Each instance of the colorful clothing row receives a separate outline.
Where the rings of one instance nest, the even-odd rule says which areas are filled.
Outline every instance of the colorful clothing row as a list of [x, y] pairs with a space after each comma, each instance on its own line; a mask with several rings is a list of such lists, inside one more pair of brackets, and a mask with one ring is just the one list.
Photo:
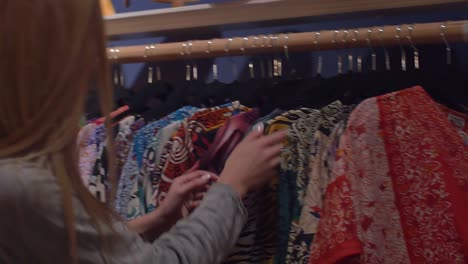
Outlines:
[[[117, 166], [120, 178], [116, 198], [116, 211], [128, 220], [150, 213], [162, 203], [174, 180], [187, 172], [199, 169], [220, 173], [230, 152], [256, 124], [263, 123], [266, 135], [281, 130], [288, 130], [277, 178], [262, 190], [248, 194], [244, 201], [248, 214], [248, 219], [235, 246], [228, 255], [224, 263], [466, 263], [468, 250], [468, 228], [464, 222], [468, 217], [464, 207], [468, 201], [468, 116], [438, 105], [420, 86], [368, 99], [355, 107], [336, 101], [320, 108], [277, 109], [265, 117], [259, 117], [259, 111], [250, 109], [237, 102], [206, 109], [185, 107], [157, 121], [148, 124], [137, 116], [128, 117], [119, 122], [116, 132]], [[78, 142], [80, 149], [80, 170], [92, 193], [104, 202], [108, 200], [106, 145], [104, 126], [94, 123], [82, 128]]]

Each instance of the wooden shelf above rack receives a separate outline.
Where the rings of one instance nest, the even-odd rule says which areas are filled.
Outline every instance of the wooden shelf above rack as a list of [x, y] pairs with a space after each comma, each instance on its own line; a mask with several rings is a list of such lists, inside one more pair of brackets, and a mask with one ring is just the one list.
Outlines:
[[461, 7], [468, 7], [468, 1], [463, 0], [337, 0], [240, 0], [231, 2], [216, 4], [202, 4], [183, 7], [161, 9], [117, 14], [105, 18], [107, 33], [109, 37], [146, 33], [164, 33], [178, 31], [185, 31], [204, 28], [219, 27], [252, 23], [265, 23], [275, 21], [291, 21], [314, 17], [330, 16], [373, 12], [372, 15], [383, 15], [388, 12], [392, 11], [397, 13], [409, 11], [437, 10]]

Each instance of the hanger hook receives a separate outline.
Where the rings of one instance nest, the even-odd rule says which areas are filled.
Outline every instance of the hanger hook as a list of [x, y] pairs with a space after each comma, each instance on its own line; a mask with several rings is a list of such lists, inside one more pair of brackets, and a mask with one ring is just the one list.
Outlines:
[[385, 69], [386, 71], [390, 71], [391, 67], [390, 61], [390, 57], [387, 49], [383, 43], [382, 36], [382, 35], [384, 32], [384, 28], [378, 28], [378, 33], [379, 31], [378, 38], [379, 42], [384, 51], [385, 63]]
[[[144, 51], [144, 58], [148, 58], [148, 52], [150, 56], [152, 55], [151, 50], [153, 46], [154, 49], [154, 45], [152, 43], [151, 45], [145, 46]], [[149, 83], [153, 83], [153, 67], [149, 65], [148, 66], [148, 77], [147, 82]]]
[[[318, 76], [322, 75], [323, 62], [323, 58], [321, 54], [319, 53], [317, 60], [317, 74]], [[321, 33], [319, 32], [315, 32], [315, 37], [314, 44], [316, 48], [317, 51], [320, 52], [319, 39], [321, 35]]]
[[186, 51], [185, 53], [186, 49], [186, 45], [188, 45], [186, 43], [182, 43], [181, 48], [181, 50], [180, 55], [184, 57], [185, 57]]
[[257, 46], [257, 45], [259, 38], [256, 36], [253, 37], [254, 40], [251, 47], [254, 48], [258, 47]]
[[272, 34], [271, 33], [268, 37], [268, 47], [270, 48], [274, 48], [274, 43], [276, 36]]
[[376, 52], [372, 45], [372, 37], [373, 31], [370, 27], [367, 31], [366, 42], [371, 52], [371, 69], [372, 71], [376, 71], [377, 69], [377, 59]]
[[242, 40], [242, 44], [240, 49], [243, 55], [245, 56], [246, 44], [249, 40], [249, 38], [247, 37], [243, 37]]
[[353, 71], [353, 68], [354, 60], [352, 52], [349, 51], [348, 47], [348, 41], [349, 31], [347, 30], [343, 30], [343, 36], [342, 38], [343, 48], [347, 50], [348, 52], [347, 56], [348, 62], [348, 71], [351, 72]]
[[225, 51], [226, 55], [228, 55], [229, 57], [230, 51], [230, 47], [233, 40], [232, 38], [228, 38], [227, 42], [226, 43], [224, 51]]
[[284, 54], [287, 60], [291, 59], [289, 57], [289, 49], [288, 44], [289, 38], [288, 34], [282, 34], [284, 35], [283, 39], [284, 38], [283, 48]]
[[207, 48], [205, 52], [205, 53], [209, 54], [211, 53], [212, 43], [213, 45], [213, 40], [208, 40], [207, 43]]
[[[337, 62], [337, 70], [338, 74], [342, 74], [343, 59], [341, 55], [339, 54], [338, 53]], [[333, 45], [335, 45], [337, 49], [341, 49], [340, 48], [338, 44], [338, 36], [340, 32], [339, 30], [335, 30], [334, 32], [334, 36], [331, 41]]]
[[189, 62], [187, 61], [188, 51], [188, 44], [184, 42], [181, 47], [181, 51], [180, 55], [184, 57], [184, 59], [186, 62], [186, 81], [190, 81], [191, 79], [191, 66]]
[[349, 31], [347, 30], [343, 30], [343, 36], [341, 42], [343, 43], [343, 47], [345, 47], [346, 49], [347, 45]]
[[116, 61], [119, 57], [118, 56], [118, 52], [119, 54], [120, 50], [117, 46], [116, 48], [112, 48], [109, 50], [111, 54], [110, 57], [114, 60]]
[[143, 58], [147, 58], [148, 56], [148, 50], [151, 48], [149, 46], [145, 46], [144, 51], [144, 53]]
[[407, 25], [408, 33], [406, 37], [411, 46], [413, 50], [413, 57], [414, 67], [416, 70], [420, 69], [419, 52], [419, 51], [413, 42], [413, 34], [414, 26], [412, 25]]
[[442, 24], [441, 23], [440, 30], [440, 35], [446, 47], [446, 59], [447, 65], [451, 65], [452, 63], [451, 48], [448, 41], [447, 42], [445, 31], [447, 27], [446, 22]]
[[266, 47], [266, 43], [268, 42], [268, 37], [264, 35], [259, 36], [262, 38], [262, 41], [260, 45], [262, 47]]
[[319, 39], [321, 34], [320, 32], [316, 32], [314, 33], [315, 37], [314, 44], [316, 48], [316, 49], [320, 50], [319, 43]]
[[187, 53], [190, 60], [192, 60], [192, 57], [191, 57], [193, 45], [192, 41], [188, 41], [187, 44], [188, 42], [187, 47], [187, 51], [188, 51]]
[[400, 46], [401, 56], [401, 69], [402, 71], [406, 71], [407, 70], [406, 63], [406, 52], [402, 45], [401, 40], [401, 34], [402, 30], [401, 26], [395, 26], [396, 34], [395, 36], [398, 42], [399, 48]]
[[332, 40], [331, 39], [332, 44], [336, 45], [337, 43], [338, 36], [340, 32], [339, 30], [334, 30], [334, 34]]
[[[357, 70], [359, 73], [362, 72], [362, 57], [359, 53], [357, 56]], [[359, 37], [360, 31], [358, 30], [354, 30], [353, 32], [353, 36], [352, 40], [355, 46], [357, 47], [357, 44], [356, 46]]]
[[408, 25], [407, 28], [408, 29], [408, 33], [406, 37], [408, 41], [409, 42], [411, 47], [414, 49], [416, 49], [416, 48], [413, 42], [412, 37], [413, 39], [413, 34], [414, 26], [410, 25]]
[[[230, 54], [230, 48], [233, 41], [233, 38], [228, 38], [224, 51], [225, 51], [227, 57], [228, 56], [229, 58]], [[233, 59], [231, 58], [228, 59], [231, 61], [232, 72], [234, 79], [238, 75], [237, 72], [237, 68], [235, 63]]]
[[[213, 79], [214, 80], [218, 80], [218, 68], [216, 63], [214, 59], [213, 61], [212, 67]], [[211, 52], [212, 45], [214, 41], [215, 40], [208, 40], [207, 43], [207, 48], [205, 52], [208, 54], [212, 53]]]

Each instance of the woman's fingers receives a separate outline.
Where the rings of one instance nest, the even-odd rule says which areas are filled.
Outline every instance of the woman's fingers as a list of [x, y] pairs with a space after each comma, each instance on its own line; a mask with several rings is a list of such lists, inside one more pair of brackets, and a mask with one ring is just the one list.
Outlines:
[[268, 135], [261, 138], [259, 144], [262, 146], [269, 146], [278, 144], [283, 142], [283, 141], [286, 137], [288, 133], [288, 130], [282, 130]]
[[275, 158], [280, 156], [281, 152], [284, 147], [284, 145], [282, 144], [277, 144], [272, 146], [271, 146], [265, 149], [265, 154], [267, 159]]
[[193, 178], [192, 178], [183, 183], [181, 187], [181, 191], [184, 193], [192, 192], [205, 187], [205, 185], [207, 185], [211, 179], [212, 178], [211, 174], [205, 173], [207, 174], [201, 174], [203, 175]]
[[198, 170], [200, 171], [196, 171], [185, 174], [177, 178], [178, 181], [182, 183], [185, 183], [196, 179], [202, 177], [207, 174], [209, 175], [212, 173], [205, 171], [204, 171]]
[[256, 125], [250, 133], [246, 136], [244, 140], [247, 141], [249, 141], [254, 140], [263, 136], [264, 131], [264, 127], [262, 123]]
[[193, 197], [193, 200], [202, 200], [204, 198], [205, 194], [205, 192], [197, 192], [199, 193], [195, 193]]

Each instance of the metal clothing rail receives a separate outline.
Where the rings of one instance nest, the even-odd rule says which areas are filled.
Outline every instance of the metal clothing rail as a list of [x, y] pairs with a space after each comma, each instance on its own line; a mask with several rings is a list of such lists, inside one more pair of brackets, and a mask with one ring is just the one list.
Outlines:
[[369, 47], [433, 44], [453, 42], [468, 42], [468, 20], [458, 21], [431, 23], [425, 23], [398, 25], [364, 28], [333, 30], [324, 31], [243, 37], [224, 39], [201, 40], [184, 42], [118, 47], [108, 49], [109, 58], [116, 63], [133, 63], [137, 62], [194, 59], [255, 54], [292, 51], [324, 50]]

